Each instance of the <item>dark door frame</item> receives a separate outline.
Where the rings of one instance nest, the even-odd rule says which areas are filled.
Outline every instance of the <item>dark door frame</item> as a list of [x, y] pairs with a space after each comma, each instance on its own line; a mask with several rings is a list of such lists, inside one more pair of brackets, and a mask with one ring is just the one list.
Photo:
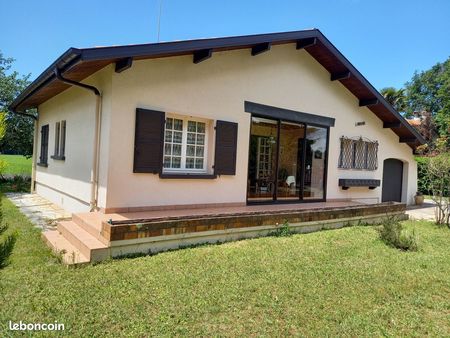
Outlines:
[[[329, 151], [330, 125], [322, 125], [315, 123], [310, 123], [301, 122], [297, 119], [290, 119], [283, 116], [269, 116], [266, 114], [251, 113], [249, 119], [250, 125], [249, 136], [247, 180], [248, 180], [248, 174], [250, 159], [250, 144], [252, 124], [252, 117], [257, 117], [269, 119], [277, 122], [277, 138], [276, 161], [274, 189], [272, 200], [256, 201], [249, 201], [248, 196], [248, 185], [247, 183], [246, 196], [246, 201], [247, 205], [281, 204], [303, 203], [320, 202], [325, 202], [327, 193], [328, 160]], [[301, 173], [300, 189], [298, 199], [277, 200], [278, 176], [279, 169], [278, 166], [280, 147], [280, 130], [281, 122], [288, 122], [302, 124], [305, 129], [305, 134], [302, 140], [302, 146], [301, 167], [300, 169]], [[323, 191], [323, 198], [319, 199], [303, 199], [304, 187], [305, 164], [306, 150], [306, 131], [309, 126], [324, 128], [327, 130], [326, 145], [324, 164]]]

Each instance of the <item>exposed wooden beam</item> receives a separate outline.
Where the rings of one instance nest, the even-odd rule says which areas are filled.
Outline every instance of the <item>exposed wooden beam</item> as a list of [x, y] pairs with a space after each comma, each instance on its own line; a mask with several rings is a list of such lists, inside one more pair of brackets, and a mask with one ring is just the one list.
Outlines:
[[401, 126], [401, 122], [384, 122], [383, 124], [383, 128], [400, 128]]
[[212, 55], [212, 49], [202, 49], [204, 50], [199, 50], [194, 52], [193, 57], [193, 61], [196, 65], [197, 64], [205, 60], [210, 58]]
[[132, 67], [133, 58], [132, 57], [128, 57], [126, 58], [121, 59], [115, 62], [115, 71], [116, 73], [120, 73]]
[[257, 55], [265, 52], [270, 50], [271, 46], [271, 43], [267, 42], [269, 43], [263, 43], [256, 45], [252, 47], [251, 54], [252, 56], [256, 56]]
[[377, 105], [379, 102], [379, 100], [377, 99], [364, 99], [359, 101], [359, 105], [360, 107], [367, 106]]
[[346, 72], [336, 73], [331, 74], [330, 78], [332, 82], [333, 81], [342, 80], [350, 78], [351, 74], [350, 71], [344, 71]]
[[415, 138], [410, 138], [404, 137], [400, 137], [399, 140], [400, 143], [414, 143], [418, 140]]
[[302, 49], [313, 46], [317, 43], [317, 38], [313, 37], [315, 38], [309, 38], [298, 40], [296, 45], [296, 49]]

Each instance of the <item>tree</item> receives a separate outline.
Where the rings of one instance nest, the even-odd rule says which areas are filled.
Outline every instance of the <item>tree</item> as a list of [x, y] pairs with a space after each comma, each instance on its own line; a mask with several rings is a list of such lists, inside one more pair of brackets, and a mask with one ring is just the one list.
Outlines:
[[425, 111], [430, 112], [435, 122], [441, 137], [446, 137], [450, 136], [450, 57], [445, 62], [436, 64], [430, 70], [419, 72], [415, 72], [411, 80], [406, 83], [406, 112], [409, 114], [419, 111]]
[[381, 91], [380, 92], [388, 102], [393, 106], [396, 111], [400, 112], [404, 112], [406, 107], [406, 101], [405, 90], [401, 88], [397, 90], [396, 88], [392, 87], [388, 87], [381, 89]]
[[432, 199], [435, 204], [435, 220], [438, 225], [445, 225], [450, 228], [450, 200], [449, 196], [450, 190], [450, 152], [445, 151], [435, 156], [430, 158], [429, 157], [427, 169], [425, 173], [428, 186], [432, 194]]
[[[29, 83], [30, 74], [21, 77], [17, 71], [11, 71], [11, 69], [14, 59], [10, 58], [5, 58], [0, 50], [0, 113], [3, 113], [6, 125], [3, 138], [0, 142], [0, 150], [3, 152], [11, 152], [31, 156], [33, 147], [33, 132], [34, 124], [32, 119], [18, 115], [8, 111], [8, 107], [17, 95], [24, 90]], [[35, 114], [34, 110], [29, 113]]]

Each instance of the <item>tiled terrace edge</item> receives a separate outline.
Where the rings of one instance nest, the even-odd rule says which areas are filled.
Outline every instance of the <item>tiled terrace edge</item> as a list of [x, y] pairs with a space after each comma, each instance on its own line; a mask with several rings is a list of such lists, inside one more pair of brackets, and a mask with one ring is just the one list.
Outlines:
[[169, 217], [121, 221], [103, 222], [101, 235], [111, 242], [180, 234], [192, 234], [200, 232], [210, 232], [278, 225], [287, 222], [292, 224], [330, 221], [328, 220], [362, 219], [373, 216], [394, 215], [404, 215], [406, 208], [405, 204], [389, 202], [376, 204], [345, 207], [337, 207], [308, 210], [284, 210], [263, 212], [259, 211], [231, 214], [216, 214], [189, 216]]

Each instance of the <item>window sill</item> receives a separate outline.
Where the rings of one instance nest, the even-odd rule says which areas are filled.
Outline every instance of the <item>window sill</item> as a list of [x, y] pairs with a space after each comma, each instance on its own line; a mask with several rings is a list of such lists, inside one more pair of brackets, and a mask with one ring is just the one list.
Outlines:
[[159, 176], [162, 179], [216, 179], [218, 175], [213, 174], [209, 174], [189, 173], [160, 173]]
[[42, 163], [38, 162], [40, 163], [36, 163], [37, 166], [46, 167], [48, 167], [48, 164], [46, 163]]
[[65, 161], [65, 156], [53, 155], [50, 157], [54, 160], [58, 160]]

